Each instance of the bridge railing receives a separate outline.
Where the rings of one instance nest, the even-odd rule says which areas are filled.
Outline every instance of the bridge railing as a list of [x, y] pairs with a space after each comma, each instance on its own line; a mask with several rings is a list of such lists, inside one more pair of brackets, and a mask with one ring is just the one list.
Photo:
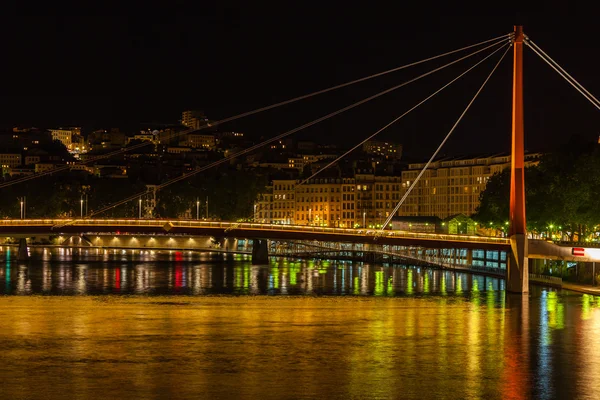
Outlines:
[[555, 285], [562, 286], [562, 278], [560, 277], [550, 276], [530, 273], [529, 276], [529, 280], [531, 281], [545, 283], [553, 284]]
[[[8, 219], [0, 220], [0, 226], [55, 226], [60, 227], [66, 224], [78, 226], [137, 226], [162, 227], [169, 222], [175, 227], [204, 228], [218, 228], [228, 230], [244, 229], [249, 230], [261, 230], [303, 232], [310, 232], [343, 235], [350, 235], [375, 236], [379, 234], [379, 230], [367, 229], [346, 228], [292, 225], [268, 224], [251, 222], [237, 223], [217, 221], [182, 220], [154, 219], [111, 219]], [[482, 236], [447, 234], [386, 230], [381, 233], [383, 237], [454, 241], [503, 244], [509, 244], [509, 239], [502, 238]]]
[[556, 241], [552, 242], [554, 243], [561, 246], [580, 247], [591, 247], [600, 248], [600, 242], [576, 241]]

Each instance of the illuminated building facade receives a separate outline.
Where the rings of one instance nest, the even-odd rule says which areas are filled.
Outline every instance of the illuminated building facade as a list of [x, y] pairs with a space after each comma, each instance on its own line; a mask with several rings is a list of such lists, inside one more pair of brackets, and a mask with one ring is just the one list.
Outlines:
[[[353, 177], [335, 178], [315, 178], [299, 186], [297, 180], [273, 180], [272, 201], [270, 207], [264, 199], [260, 210], [273, 210], [269, 218], [264, 214], [260, 214], [260, 221], [268, 223], [375, 229], [381, 227], [390, 214], [424, 167], [424, 163], [409, 164], [408, 169], [402, 172], [401, 176], [378, 176], [371, 169], [357, 170]], [[502, 171], [510, 166], [510, 155], [495, 155], [487, 157], [444, 159], [433, 162], [425, 172], [400, 209], [396, 212], [395, 216], [434, 216], [443, 219], [460, 214], [468, 216], [474, 214], [479, 204], [479, 197], [491, 176]], [[541, 154], [531, 154], [526, 156], [526, 166], [535, 165], [538, 161]]]
[[58, 140], [63, 143], [69, 152], [85, 152], [85, 142], [81, 134], [81, 127], [61, 128], [55, 129], [49, 129], [53, 140]]
[[191, 129], [198, 129], [202, 126], [208, 124], [208, 120], [202, 111], [192, 110], [182, 111], [182, 115], [181, 124]]
[[389, 160], [400, 160], [402, 155], [402, 146], [403, 145], [384, 141], [370, 140], [363, 144], [363, 151], [368, 154], [379, 156], [384, 159]]
[[[315, 178], [297, 187], [298, 180], [273, 180], [272, 199], [271, 206], [264, 200], [268, 194], [261, 194], [259, 202], [261, 204], [257, 217], [259, 221], [267, 223], [324, 226], [346, 228], [362, 227], [373, 228], [380, 226], [395, 206], [394, 200], [400, 197], [401, 177], [376, 176], [372, 174], [358, 174], [352, 178]], [[265, 210], [272, 210], [271, 219], [266, 216]]]
[[266, 186], [266, 193], [261, 193], [258, 198], [254, 205], [253, 216], [254, 221], [262, 223], [272, 223], [273, 217], [273, 186]]
[[356, 186], [354, 178], [342, 178], [341, 187], [341, 204], [340, 227], [351, 228], [355, 226], [357, 217], [356, 204]]
[[20, 166], [22, 162], [22, 158], [21, 154], [15, 153], [3, 153], [5, 154], [0, 154], [0, 167], [6, 168], [7, 167], [11, 168], [14, 167]]
[[325, 159], [335, 159], [337, 155], [329, 154], [331, 155], [321, 154], [317, 155], [303, 155], [295, 157], [288, 158], [288, 163], [287, 168], [294, 168], [302, 171], [305, 166]]
[[296, 180], [273, 180], [273, 209], [271, 222], [281, 224], [294, 224], [295, 219], [294, 216], [295, 190]]
[[214, 150], [216, 147], [216, 139], [214, 135], [203, 134], [195, 133], [191, 133], [187, 135], [187, 146], [194, 148], [201, 148], [209, 150]]
[[314, 179], [296, 188], [297, 199], [296, 206], [296, 223], [302, 225], [329, 226], [338, 227], [341, 223], [341, 194], [342, 182], [341, 178], [323, 178], [321, 179]]
[[378, 176], [372, 173], [360, 173], [355, 175], [356, 189], [356, 218], [355, 227], [377, 228], [381, 227], [394, 208], [400, 198], [401, 192], [401, 177], [397, 176]]
[[[443, 159], [431, 163], [398, 212], [400, 216], [436, 216], [443, 219], [458, 214], [473, 215], [479, 205], [479, 197], [491, 176], [510, 167], [510, 155], [496, 155], [487, 157], [469, 158]], [[402, 193], [406, 192], [424, 167], [425, 163], [409, 164], [408, 169], [402, 172]], [[525, 155], [526, 166], [531, 166], [538, 162], [540, 154]]]

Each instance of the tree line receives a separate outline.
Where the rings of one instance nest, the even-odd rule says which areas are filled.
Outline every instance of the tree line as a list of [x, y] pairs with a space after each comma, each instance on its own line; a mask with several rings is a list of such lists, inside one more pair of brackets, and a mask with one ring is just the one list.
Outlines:
[[[147, 204], [152, 196], [147, 189], [142, 173], [119, 179], [93, 176], [77, 171], [53, 174], [40, 179], [34, 179], [3, 188], [0, 198], [0, 218], [20, 218], [20, 199], [26, 197], [25, 213], [27, 218], [61, 218], [80, 217], [83, 208], [83, 215], [90, 215], [125, 198], [141, 193], [146, 193], [141, 196], [145, 217]], [[252, 217], [254, 202], [260, 192], [264, 191], [267, 181], [267, 176], [251, 171], [238, 169], [229, 165], [224, 167], [204, 172], [166, 187], [156, 193], [156, 205], [152, 216], [158, 218], [176, 218], [184, 214], [196, 218], [197, 201], [200, 200], [200, 217], [206, 217], [206, 197], [209, 198], [208, 218], [228, 220], [248, 219]], [[137, 218], [139, 214], [139, 203], [137, 200], [117, 206], [96, 216], [100, 218]]]
[[[542, 156], [537, 165], [525, 168], [526, 196], [526, 214], [528, 231], [546, 235], [555, 235], [560, 238], [567, 238], [571, 241], [582, 241], [597, 232], [600, 224], [600, 144], [587, 142], [576, 137], [559, 149]], [[506, 170], [491, 177], [485, 189], [480, 196], [480, 205], [473, 218], [484, 226], [505, 229], [509, 217], [510, 169]]]

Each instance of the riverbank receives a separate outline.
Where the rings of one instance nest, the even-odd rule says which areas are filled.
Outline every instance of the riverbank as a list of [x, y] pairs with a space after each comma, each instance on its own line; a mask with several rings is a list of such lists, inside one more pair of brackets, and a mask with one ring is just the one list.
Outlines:
[[590, 285], [576, 284], [578, 283], [563, 282], [562, 284], [562, 288], [568, 290], [574, 291], [587, 294], [596, 295], [600, 296], [600, 287], [595, 287]]

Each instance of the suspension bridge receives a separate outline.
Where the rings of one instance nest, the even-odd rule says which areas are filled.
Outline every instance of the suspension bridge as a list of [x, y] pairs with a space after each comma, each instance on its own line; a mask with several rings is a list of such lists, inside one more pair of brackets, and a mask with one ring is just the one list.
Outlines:
[[[416, 178], [406, 190], [400, 200], [387, 214], [387, 218], [379, 229], [369, 231], [349, 229], [220, 222], [215, 223], [175, 220], [122, 220], [93, 218], [111, 209], [137, 200], [147, 192], [137, 193], [97, 210], [93, 210], [83, 219], [4, 220], [0, 223], [0, 235], [21, 238], [21, 249], [19, 253], [25, 256], [27, 244], [25, 238], [37, 235], [79, 235], [80, 241], [91, 235], [123, 233], [134, 235], [179, 235], [200, 236], [207, 235], [224, 238], [242, 238], [251, 239], [253, 260], [259, 264], [268, 258], [268, 241], [293, 241], [361, 244], [363, 246], [383, 246], [373, 252], [416, 247], [432, 249], [493, 249], [506, 252], [506, 287], [509, 292], [528, 293], [528, 258], [551, 258], [567, 260], [592, 261], [600, 259], [595, 249], [563, 247], [544, 242], [529, 240], [526, 229], [524, 167], [523, 47], [527, 46], [596, 107], [600, 110], [600, 102], [525, 34], [521, 26], [516, 26], [513, 32], [418, 61], [230, 117], [211, 123], [212, 127], [306, 99], [437, 59], [470, 50], [468, 54], [402, 83], [365, 98], [212, 163], [162, 183], [156, 187], [157, 191], [258, 149], [415, 82], [450, 66], [480, 54], [486, 55], [455, 77], [358, 143], [346, 152], [309, 177], [297, 183], [297, 188], [333, 165], [425, 103], [487, 60], [496, 55], [497, 59], [489, 73]], [[482, 91], [511, 48], [513, 49], [513, 79], [510, 213], [508, 238], [493, 238], [477, 236], [424, 234], [390, 231], [386, 228]], [[61, 171], [73, 166], [66, 166], [0, 183], [0, 189]], [[79, 164], [86, 164], [134, 150], [149, 143], [140, 144], [85, 160]], [[192, 132], [184, 131], [171, 136], [172, 138]], [[93, 240], [85, 240], [93, 244]]]

